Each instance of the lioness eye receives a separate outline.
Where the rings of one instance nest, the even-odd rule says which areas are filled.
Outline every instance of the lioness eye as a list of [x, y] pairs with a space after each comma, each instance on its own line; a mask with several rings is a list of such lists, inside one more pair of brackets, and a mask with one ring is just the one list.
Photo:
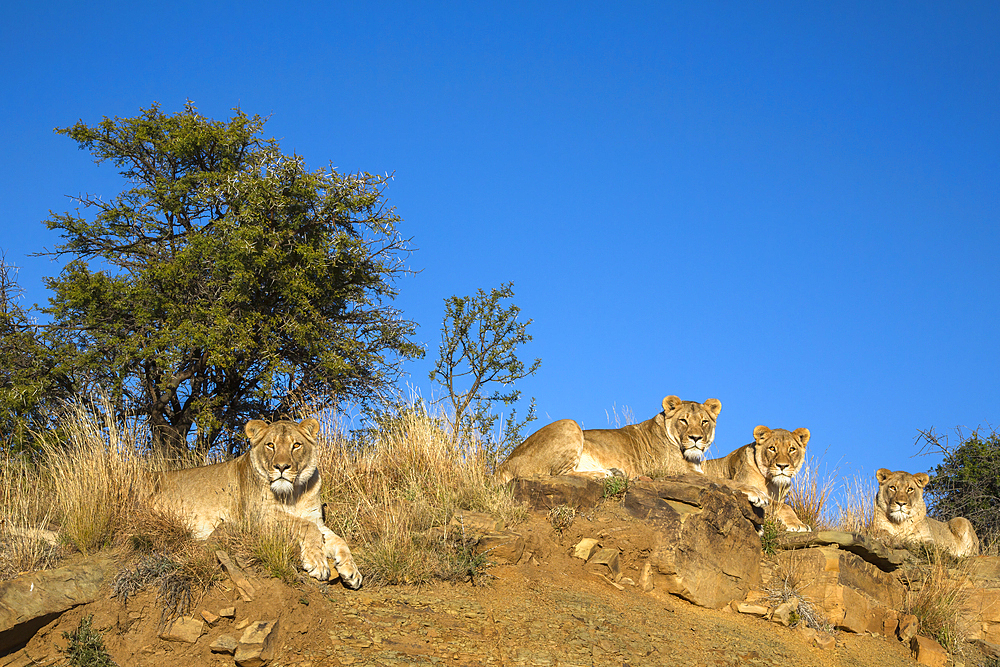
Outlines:
[[887, 488], [892, 492], [894, 492], [896, 491], [896, 487], [895, 486], [891, 486]]
[[296, 441], [293, 445], [293, 449], [297, 449], [301, 447], [302, 446], [301, 443], [297, 442]]
[[777, 449], [773, 446], [772, 446], [768, 448], [768, 451], [773, 452], [777, 451], [775, 450]]
[[687, 425], [688, 423], [686, 419], [682, 418], [678, 421], [682, 424]]
[[266, 444], [266, 448], [270, 449], [274, 449], [274, 447], [273, 443], [269, 442]]
[[790, 447], [789, 449], [789, 453], [793, 453], [797, 450], [793, 447]]
[[710, 422], [706, 419], [703, 419], [702, 421], [702, 425], [707, 426], [709, 423]]

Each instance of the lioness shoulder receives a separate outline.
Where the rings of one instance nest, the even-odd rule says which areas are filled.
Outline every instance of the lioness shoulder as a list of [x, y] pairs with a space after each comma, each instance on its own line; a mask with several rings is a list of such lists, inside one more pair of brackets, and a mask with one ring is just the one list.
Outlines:
[[335, 568], [346, 585], [352, 588], [360, 587], [362, 580], [346, 542], [323, 524], [320, 494], [321, 480], [316, 464], [317, 437], [320, 426], [317, 420], [309, 418], [299, 423], [282, 419], [271, 424], [257, 419], [247, 423], [245, 431], [250, 441], [250, 450], [233, 460], [201, 467], [160, 473], [154, 479], [153, 506], [178, 513], [187, 521], [196, 539], [206, 539], [222, 522], [232, 522], [249, 512], [256, 513], [269, 520], [280, 519], [288, 524], [299, 544], [303, 568], [312, 576], [321, 580], [329, 579], [331, 572], [327, 559], [332, 559]]
[[923, 492], [930, 479], [926, 473], [911, 474], [903, 471], [892, 471], [883, 468], [875, 472], [879, 487], [876, 497], [874, 524], [875, 530], [904, 541], [933, 543], [955, 556], [961, 557], [979, 555], [979, 539], [972, 524], [962, 516], [944, 522], [928, 517]]
[[700, 471], [705, 449], [714, 441], [716, 420], [721, 410], [721, 401], [710, 398], [703, 403], [684, 401], [671, 394], [663, 399], [661, 412], [649, 420], [622, 428], [584, 430], [572, 419], [559, 420], [540, 429], [518, 445], [498, 468], [497, 475], [501, 481], [532, 475], [560, 475], [573, 474], [597, 477], [605, 477], [619, 472], [630, 477], [657, 471], [675, 474]]
[[790, 431], [783, 429], [772, 429], [760, 424], [753, 431], [754, 441], [735, 450], [725, 457], [707, 460], [704, 465], [705, 473], [716, 478], [733, 480], [765, 491], [771, 501], [774, 515], [787, 530], [795, 532], [807, 532], [811, 528], [801, 521], [792, 508], [782, 501], [802, 464], [810, 435], [809, 429], [801, 428]]

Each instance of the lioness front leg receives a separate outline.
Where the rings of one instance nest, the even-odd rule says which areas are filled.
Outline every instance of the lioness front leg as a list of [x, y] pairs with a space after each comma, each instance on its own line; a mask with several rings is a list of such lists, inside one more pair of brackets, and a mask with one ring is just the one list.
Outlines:
[[800, 520], [792, 508], [786, 504], [781, 503], [775, 515], [778, 520], [785, 528], [789, 532], [810, 532], [812, 528]]
[[328, 564], [324, 542], [324, 535], [313, 525], [304, 521], [299, 535], [300, 553], [303, 569], [311, 576], [321, 581], [327, 581], [330, 577], [330, 569]]
[[347, 543], [341, 537], [325, 526], [320, 527], [324, 540], [324, 547], [326, 556], [331, 559], [337, 572], [346, 586], [352, 589], [357, 589], [361, 587], [363, 578], [354, 561]]

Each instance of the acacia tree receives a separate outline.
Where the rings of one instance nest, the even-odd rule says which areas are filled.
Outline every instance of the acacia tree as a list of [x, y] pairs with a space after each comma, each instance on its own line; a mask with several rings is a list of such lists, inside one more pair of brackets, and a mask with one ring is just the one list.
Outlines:
[[183, 111], [168, 116], [155, 104], [133, 118], [105, 118], [95, 126], [79, 123], [55, 130], [94, 154], [96, 163], [113, 163], [130, 186], [109, 199], [87, 194], [76, 199], [90, 219], [75, 213], [51, 214], [45, 224], [61, 233], [64, 242], [48, 254], [71, 259], [59, 276], [46, 281], [54, 296], [48, 309], [55, 327], [73, 339], [75, 367], [87, 369], [123, 408], [123, 416], [148, 418], [155, 447], [178, 452], [193, 446], [202, 451], [224, 441], [230, 454], [237, 446], [240, 427], [249, 418], [292, 411], [298, 401], [317, 407], [347, 400], [364, 403], [382, 395], [396, 378], [403, 360], [423, 353], [410, 339], [415, 326], [391, 306], [409, 247], [395, 226], [401, 221], [382, 193], [390, 177], [361, 172], [344, 175], [332, 168], [307, 171], [301, 156], [283, 154], [276, 140], [262, 138], [264, 119], [235, 110], [228, 122], [206, 119], [188, 101]]
[[22, 291], [16, 279], [16, 267], [7, 263], [4, 255], [0, 252], [0, 449], [20, 448], [31, 442], [32, 434], [49, 430], [53, 425], [51, 419], [58, 403], [71, 395], [74, 390], [74, 384], [61, 367], [54, 350], [59, 348], [58, 339], [46, 340], [46, 332], [35, 323], [30, 311], [21, 305]]
[[[514, 304], [504, 307], [500, 301], [514, 297], [512, 283], [508, 282], [488, 294], [480, 288], [474, 296], [446, 298], [439, 357], [428, 378], [442, 384], [447, 391], [452, 410], [452, 428], [455, 435], [475, 429], [484, 435], [492, 429], [499, 416], [490, 409], [497, 404], [511, 405], [520, 399], [521, 392], [512, 387], [514, 382], [534, 374], [542, 362], [537, 357], [528, 368], [517, 356], [516, 349], [533, 338], [525, 331], [532, 320], [518, 321], [520, 308]], [[517, 422], [516, 412], [512, 411], [505, 428], [501, 445], [507, 446], [519, 439], [522, 428], [535, 419], [535, 403], [533, 398], [524, 421]], [[498, 384], [504, 389], [490, 389]]]

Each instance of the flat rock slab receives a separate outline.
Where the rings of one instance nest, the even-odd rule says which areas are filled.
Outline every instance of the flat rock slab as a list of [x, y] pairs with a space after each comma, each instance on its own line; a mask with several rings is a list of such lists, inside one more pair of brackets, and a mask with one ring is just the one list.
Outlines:
[[188, 616], [181, 616], [169, 622], [159, 636], [163, 640], [167, 641], [187, 643], [195, 643], [204, 632], [205, 623], [202, 619]]
[[52, 570], [35, 572], [0, 584], [0, 656], [14, 651], [26, 644], [37, 631], [66, 611], [78, 605], [88, 603], [97, 599], [100, 587], [113, 571], [114, 565], [109, 558], [99, 555], [90, 557], [76, 564]]
[[820, 531], [805, 533], [784, 533], [777, 538], [777, 546], [782, 549], [797, 549], [818, 546], [836, 546], [846, 551], [852, 552], [885, 572], [893, 572], [909, 559], [910, 555], [908, 551], [904, 550], [892, 549], [878, 541], [856, 534], [838, 531]]
[[562, 504], [578, 510], [594, 508], [603, 496], [604, 485], [596, 480], [584, 477], [571, 475], [561, 476], [542, 476], [515, 478], [512, 483], [514, 500], [525, 502], [534, 510], [547, 511]]
[[278, 620], [273, 621], [257, 621], [250, 624], [245, 630], [238, 643], [234, 657], [236, 664], [240, 667], [260, 667], [268, 663], [274, 656], [274, 640], [278, 626]]

